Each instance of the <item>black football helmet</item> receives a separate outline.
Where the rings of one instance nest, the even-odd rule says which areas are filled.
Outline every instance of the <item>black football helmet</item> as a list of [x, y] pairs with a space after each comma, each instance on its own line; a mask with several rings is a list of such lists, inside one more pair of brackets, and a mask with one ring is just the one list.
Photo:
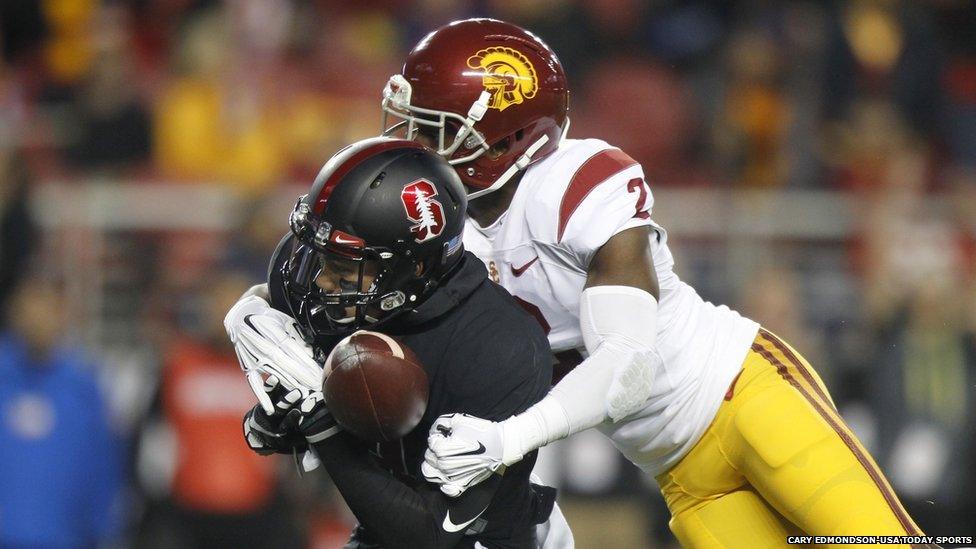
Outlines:
[[462, 237], [466, 200], [464, 188], [452, 167], [434, 151], [416, 142], [382, 137], [363, 140], [338, 151], [320, 170], [309, 193], [300, 197], [290, 217], [291, 236], [276, 255], [282, 255], [278, 274], [290, 312], [311, 337], [343, 335], [364, 327], [375, 327], [423, 303], [458, 263], [463, 254]]

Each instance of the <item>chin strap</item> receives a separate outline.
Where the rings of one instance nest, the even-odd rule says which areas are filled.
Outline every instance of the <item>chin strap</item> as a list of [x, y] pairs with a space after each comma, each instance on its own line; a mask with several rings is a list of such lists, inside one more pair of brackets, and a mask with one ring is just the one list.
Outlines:
[[561, 131], [559, 139], [559, 146], [563, 143], [570, 127], [571, 120], [568, 116], [564, 122]]
[[524, 169], [530, 164], [535, 153], [549, 141], [548, 135], [543, 135], [530, 146], [527, 149], [490, 187], [476, 191], [467, 195], [468, 201], [493, 192], [499, 189], [503, 186], [514, 176], [520, 171]]

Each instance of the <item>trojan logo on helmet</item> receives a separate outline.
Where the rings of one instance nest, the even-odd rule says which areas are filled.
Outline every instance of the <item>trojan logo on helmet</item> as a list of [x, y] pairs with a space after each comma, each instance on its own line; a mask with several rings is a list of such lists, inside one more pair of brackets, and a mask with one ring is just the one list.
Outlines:
[[467, 59], [467, 65], [474, 69], [480, 69], [484, 71], [483, 82], [485, 89], [492, 95], [488, 104], [489, 108], [503, 111], [510, 106], [521, 103], [526, 99], [531, 99], [535, 96], [538, 89], [538, 79], [534, 68], [528, 58], [515, 49], [504, 47], [492, 47], [481, 50]]

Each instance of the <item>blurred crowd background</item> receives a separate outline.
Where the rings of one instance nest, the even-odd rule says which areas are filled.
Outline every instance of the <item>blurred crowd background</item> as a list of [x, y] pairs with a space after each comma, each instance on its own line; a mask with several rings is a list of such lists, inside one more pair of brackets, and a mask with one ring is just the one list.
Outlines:
[[[226, 0], [5, 0], [0, 3], [0, 297], [0, 547], [341, 547], [353, 520], [323, 474], [298, 476], [290, 458], [260, 458], [247, 451], [240, 434], [240, 416], [254, 403], [219, 322], [240, 291], [263, 279], [270, 250], [286, 229], [287, 213], [325, 159], [348, 142], [380, 132], [380, 92], [408, 49], [427, 32], [453, 19], [488, 14], [534, 30], [558, 52], [572, 83], [570, 137], [602, 137], [641, 161], [655, 194], [654, 218], [669, 229], [678, 272], [708, 299], [732, 305], [792, 342], [821, 371], [842, 412], [880, 463], [923, 531], [941, 535], [976, 535], [976, 117], [976, 4], [969, 0], [736, 1], [624, 0]], [[539, 471], [556, 486], [580, 547], [664, 547], [672, 544], [662, 504], [651, 483], [591, 432], [547, 449]]]

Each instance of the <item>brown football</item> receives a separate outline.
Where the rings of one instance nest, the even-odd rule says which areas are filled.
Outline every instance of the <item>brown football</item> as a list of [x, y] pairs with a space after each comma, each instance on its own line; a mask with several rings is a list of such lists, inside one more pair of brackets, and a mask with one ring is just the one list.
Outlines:
[[345, 338], [332, 350], [325, 364], [326, 377], [323, 388], [327, 404], [339, 425], [360, 438], [374, 443], [398, 440], [415, 428], [422, 418], [428, 404], [428, 377], [415, 355], [410, 349], [393, 338], [380, 333], [361, 330]]

